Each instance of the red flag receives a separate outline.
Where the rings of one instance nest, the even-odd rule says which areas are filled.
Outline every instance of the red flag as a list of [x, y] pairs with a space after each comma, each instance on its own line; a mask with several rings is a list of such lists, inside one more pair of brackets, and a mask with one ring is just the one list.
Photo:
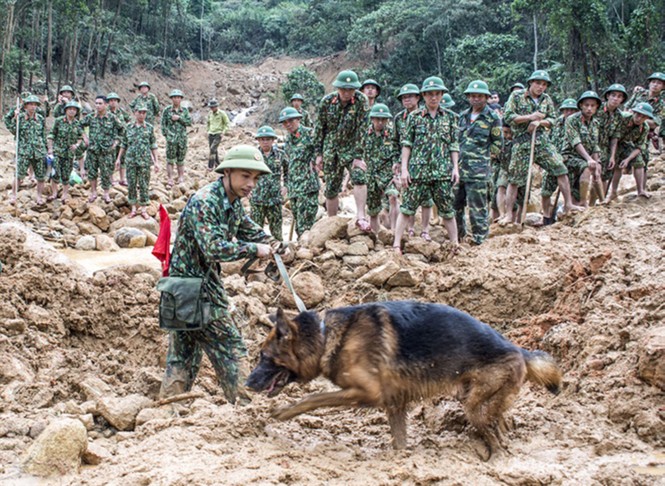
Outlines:
[[171, 229], [171, 221], [165, 208], [160, 204], [159, 210], [160, 218], [160, 229], [158, 237], [153, 249], [152, 253], [162, 264], [162, 273], [165, 278], [169, 275], [170, 251]]

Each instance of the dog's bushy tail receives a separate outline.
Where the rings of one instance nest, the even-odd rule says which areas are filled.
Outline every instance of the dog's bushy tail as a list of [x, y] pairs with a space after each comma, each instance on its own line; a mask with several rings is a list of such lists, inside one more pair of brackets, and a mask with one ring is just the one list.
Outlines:
[[540, 351], [536, 351], [532, 352], [522, 349], [522, 354], [526, 362], [527, 372], [527, 380], [528, 380], [546, 387], [548, 391], [556, 395], [560, 390], [562, 379], [562, 374], [560, 369], [552, 357], [547, 353]]

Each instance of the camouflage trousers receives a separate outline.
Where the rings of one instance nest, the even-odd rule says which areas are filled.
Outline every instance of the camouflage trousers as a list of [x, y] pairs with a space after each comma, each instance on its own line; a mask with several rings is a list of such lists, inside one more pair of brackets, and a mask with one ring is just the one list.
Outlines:
[[347, 169], [350, 173], [350, 178], [353, 185], [364, 185], [367, 183], [366, 174], [364, 170], [357, 168], [351, 168], [352, 160], [343, 160], [337, 154], [330, 156], [324, 154], [323, 171], [325, 182], [324, 196], [328, 199], [332, 199], [338, 196], [342, 189], [342, 185], [344, 177], [344, 170]]
[[55, 153], [55, 174], [52, 179], [53, 181], [64, 185], [68, 185], [73, 168], [76, 159], [76, 155], [70, 151], [60, 154]]
[[218, 383], [229, 403], [234, 403], [239, 394], [239, 388], [246, 377], [247, 369], [243, 359], [248, 355], [240, 332], [233, 317], [228, 311], [224, 310], [217, 319], [209, 323], [204, 329], [197, 331], [174, 331], [170, 333], [166, 369], [160, 393], [162, 397], [171, 396], [190, 391], [200, 368], [203, 352], [207, 355], [215, 371]]
[[[586, 160], [576, 157], [569, 157], [565, 162], [568, 172], [568, 176], [571, 190], [571, 194], [574, 199], [578, 201], [580, 200], [580, 178], [584, 170], [588, 168], [588, 163]], [[543, 175], [543, 180], [541, 186], [541, 196], [546, 198], [551, 197], [558, 187], [557, 177], [548, 172]]]
[[133, 205], [137, 204], [137, 191], [139, 195], [138, 205], [143, 206], [147, 206], [149, 203], [149, 190], [151, 174], [151, 166], [141, 166], [131, 165], [127, 167], [126, 172], [128, 187], [128, 195], [127, 199], [129, 203]]
[[166, 154], [167, 164], [171, 165], [182, 166], [185, 164], [185, 159], [188, 147], [188, 142], [186, 138], [172, 142], [167, 141], [166, 146]]
[[46, 173], [47, 165], [44, 156], [34, 157], [19, 156], [17, 163], [17, 178], [20, 180], [25, 178], [28, 172], [28, 168], [32, 167], [35, 179], [40, 182], [43, 182], [46, 178]]
[[437, 180], [433, 181], [412, 181], [408, 187], [402, 190], [402, 202], [400, 208], [401, 213], [408, 216], [414, 215], [419, 206], [429, 207], [427, 205], [432, 201], [437, 207], [440, 215], [445, 219], [451, 219], [455, 217], [455, 212], [453, 204], [454, 197], [452, 184], [450, 180]]
[[[617, 169], [619, 164], [626, 158], [631, 154], [635, 147], [629, 145], [625, 145], [619, 144], [617, 151], [616, 158], [616, 165], [615, 169]], [[644, 149], [647, 151], [647, 155], [646, 158], [643, 151], [628, 164], [628, 169], [647, 168], [648, 163], [648, 149]]]
[[390, 167], [387, 171], [376, 173], [370, 173], [368, 178], [367, 189], [367, 200], [368, 214], [371, 216], [376, 216], [384, 209], [389, 208], [389, 197], [398, 195], [399, 193], [393, 182], [393, 173]]
[[312, 228], [316, 220], [316, 216], [318, 209], [318, 194], [315, 192], [296, 197], [290, 199], [291, 203], [291, 209], [295, 222], [295, 230], [298, 236], [302, 235], [306, 231]]
[[250, 218], [260, 226], [263, 227], [266, 219], [267, 219], [269, 226], [271, 235], [275, 238], [281, 241], [283, 240], [282, 223], [282, 203], [270, 204], [258, 204], [253, 202], [250, 203], [251, 207], [251, 211]]
[[212, 169], [216, 168], [219, 164], [219, 159], [218, 148], [221, 142], [221, 134], [209, 134], [208, 137], [209, 149], [208, 168]]
[[[115, 150], [113, 156], [114, 163], [116, 161], [120, 151], [120, 146], [117, 146]], [[121, 158], [121, 162], [120, 166], [123, 168], [127, 167], [126, 166], [125, 155], [124, 152]]]
[[458, 231], [458, 235], [460, 239], [467, 234], [465, 220], [465, 210], [468, 206], [469, 217], [473, 241], [477, 244], [481, 244], [488, 237], [489, 231], [489, 218], [488, 199], [490, 182], [485, 179], [460, 181], [455, 190], [454, 208]]
[[[508, 182], [519, 187], [526, 186], [529, 165], [530, 151], [530, 143], [522, 143], [518, 144], [513, 144], [510, 164], [508, 172]], [[567, 169], [563, 162], [562, 158], [552, 143], [543, 142], [535, 144], [534, 163], [538, 165], [544, 170], [556, 177], [567, 173]]]
[[107, 190], [111, 188], [111, 178], [114, 168], [113, 153], [97, 152], [88, 152], [85, 163], [85, 167], [87, 172], [87, 177], [89, 181], [94, 180], [96, 181], [99, 176], [101, 179], [101, 185], [102, 189]]

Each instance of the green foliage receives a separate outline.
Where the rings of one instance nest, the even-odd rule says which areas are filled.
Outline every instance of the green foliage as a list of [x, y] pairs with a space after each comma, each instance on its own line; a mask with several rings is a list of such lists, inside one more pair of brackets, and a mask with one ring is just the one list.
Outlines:
[[305, 99], [303, 106], [310, 104], [315, 104], [322, 98], [325, 93], [323, 84], [319, 81], [314, 73], [303, 67], [297, 67], [288, 73], [286, 82], [281, 87], [284, 102], [288, 105], [293, 94], [298, 93], [302, 94]]

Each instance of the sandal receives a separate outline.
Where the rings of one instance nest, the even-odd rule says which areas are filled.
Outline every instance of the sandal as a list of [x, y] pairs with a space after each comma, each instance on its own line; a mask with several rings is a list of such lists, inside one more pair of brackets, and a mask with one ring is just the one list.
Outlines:
[[135, 210], [132, 210], [128, 216], [129, 219], [131, 219], [135, 217], [136, 217], [137, 214]]
[[400, 246], [393, 246], [393, 252], [397, 255], [401, 256], [402, 255], [402, 251]]
[[422, 231], [420, 235], [420, 236], [423, 240], [427, 242], [431, 242], [432, 240], [432, 239], [427, 231]]
[[53, 194], [47, 197], [47, 201], [50, 202], [55, 200], [56, 198], [57, 200], [57, 193], [55, 194]]
[[88, 199], [89, 204], [90, 203], [92, 203], [97, 199], [97, 195], [95, 194], [91, 194]]
[[409, 237], [413, 237], [415, 236], [415, 232], [413, 228], [412, 228], [408, 230], [408, 235]]
[[363, 232], [367, 233], [371, 232], [371, 226], [369, 222], [365, 218], [361, 218], [356, 220], [356, 226]]
[[108, 204], [112, 203], [111, 202], [111, 200], [109, 196], [104, 196], [103, 199], [104, 202]]
[[146, 211], [144, 210], [142, 211], [141, 212], [141, 216], [144, 220], [148, 220], [150, 217]]

